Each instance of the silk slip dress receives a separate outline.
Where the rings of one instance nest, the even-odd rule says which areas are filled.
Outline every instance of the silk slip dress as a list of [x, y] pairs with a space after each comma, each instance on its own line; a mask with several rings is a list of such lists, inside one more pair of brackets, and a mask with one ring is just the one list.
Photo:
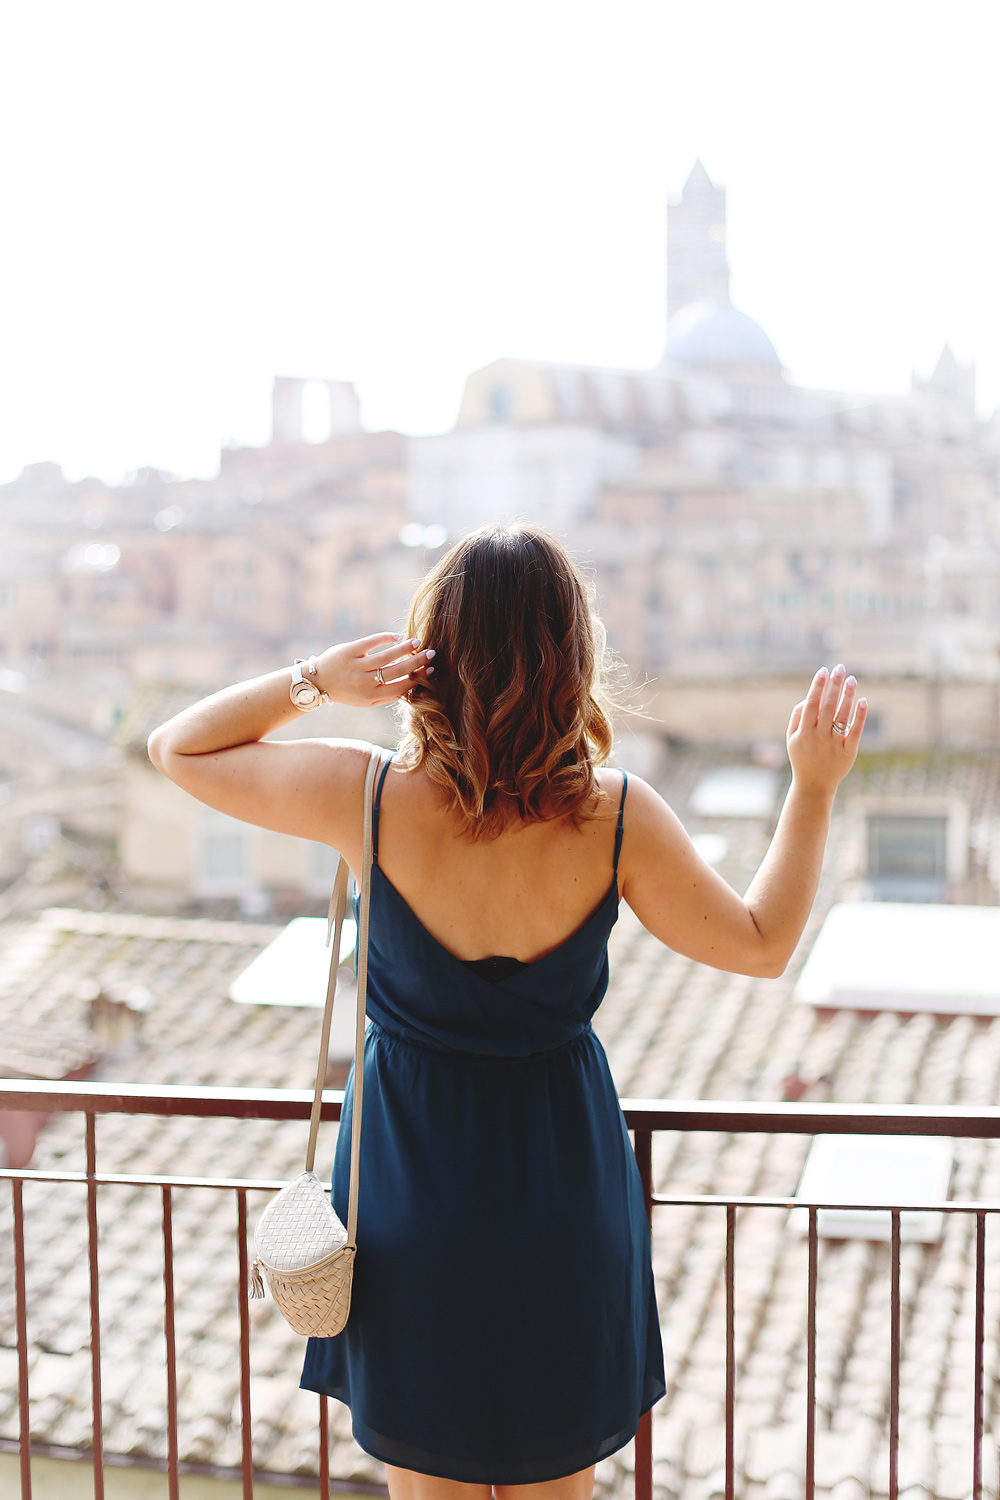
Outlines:
[[[557, 948], [530, 965], [509, 959], [462, 962], [430, 934], [377, 864], [379, 811], [386, 766], [379, 782], [374, 807], [365, 1075], [356, 1260], [351, 1313], [345, 1331], [331, 1339], [309, 1339], [301, 1385], [347, 1403], [359, 1446], [383, 1462], [440, 1477], [489, 1485], [542, 1482], [585, 1469], [631, 1440], [640, 1418], [666, 1391], [641, 1180], [604, 1051], [589, 1024], [608, 984], [607, 940], [618, 914], [618, 872], [627, 779], [623, 777], [611, 883], [606, 896], [579, 929]], [[333, 1202], [342, 1219], [347, 1215], [353, 1074], [348, 1080], [333, 1172]]]

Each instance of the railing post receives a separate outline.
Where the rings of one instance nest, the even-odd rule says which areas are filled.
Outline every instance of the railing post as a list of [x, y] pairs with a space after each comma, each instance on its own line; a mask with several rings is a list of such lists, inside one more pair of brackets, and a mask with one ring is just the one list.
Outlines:
[[889, 1500], [898, 1500], [899, 1428], [899, 1385], [901, 1346], [900, 1253], [901, 1229], [900, 1209], [892, 1208], [891, 1213], [890, 1363], [889, 1438], [889, 1473], [888, 1488]]
[[811, 1206], [808, 1211], [807, 1367], [806, 1449], [805, 1500], [815, 1500], [815, 1428], [816, 1406], [816, 1305], [818, 1282], [818, 1210]]
[[329, 1445], [329, 1425], [328, 1398], [323, 1394], [319, 1394], [319, 1482], [320, 1500], [330, 1500]]
[[96, 1170], [96, 1114], [89, 1110], [86, 1114], [86, 1159], [88, 1238], [89, 1253], [93, 1437], [93, 1471], [95, 1500], [104, 1500], [104, 1469], [99, 1290], [98, 1239], [98, 1212]]
[[735, 1490], [735, 1431], [734, 1427], [735, 1385], [735, 1247], [736, 1207], [730, 1204], [726, 1210], [726, 1372], [725, 1427], [726, 1436], [725, 1485], [726, 1500], [734, 1500]]
[[972, 1492], [973, 1500], [982, 1500], [982, 1454], [984, 1399], [985, 1277], [985, 1245], [986, 1215], [982, 1211], [976, 1214], [976, 1295], [975, 1318], [974, 1389], [973, 1485]]
[[176, 1349], [172, 1189], [165, 1185], [162, 1189], [162, 1218], [164, 1249], [164, 1320], [166, 1353], [168, 1482], [169, 1500], [179, 1500], [179, 1463], [177, 1401], [178, 1391]]
[[31, 1452], [28, 1361], [25, 1245], [24, 1237], [23, 1182], [15, 1178], [12, 1182], [15, 1267], [16, 1332], [18, 1364], [18, 1391], [21, 1500], [31, 1500]]
[[[635, 1439], [635, 1500], [652, 1500], [652, 1414], [647, 1410], [640, 1419]], [[648, 1224], [652, 1228], [653, 1193], [652, 1180], [652, 1131], [636, 1129], [634, 1133], [634, 1150], [642, 1184]]]
[[247, 1238], [248, 1229], [247, 1192], [246, 1188], [238, 1188], [237, 1193], [240, 1341], [241, 1443], [241, 1463], [243, 1500], [253, 1500], [254, 1481], [253, 1472], [251, 1404], [250, 1381], [250, 1333], [248, 1257]]

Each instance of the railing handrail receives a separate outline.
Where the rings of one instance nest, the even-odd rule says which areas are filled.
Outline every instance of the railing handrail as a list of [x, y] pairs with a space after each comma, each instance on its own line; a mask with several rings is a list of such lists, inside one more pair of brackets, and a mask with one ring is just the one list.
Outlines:
[[[937, 1200], [928, 1202], [892, 1199], [877, 1203], [870, 1201], [856, 1203], [828, 1197], [818, 1198], [700, 1194], [654, 1194], [650, 1200], [654, 1207], [733, 1208], [762, 1208], [788, 1211], [815, 1209], [820, 1212], [839, 1215], [866, 1214], [989, 1214], [1000, 1213], [1000, 1200]], [[285, 1186], [287, 1179], [220, 1178], [134, 1174], [108, 1172], [56, 1171], [27, 1168], [0, 1168], [0, 1181], [39, 1182], [79, 1185], [149, 1187], [275, 1193]], [[328, 1192], [332, 1184], [327, 1182], [322, 1184]]]
[[[717, 1131], [774, 1134], [936, 1135], [949, 1137], [1000, 1138], [1000, 1106], [954, 1106], [790, 1103], [718, 1100], [620, 1099], [628, 1128], [644, 1132], [675, 1131]], [[312, 1091], [250, 1087], [185, 1086], [0, 1079], [0, 1108], [48, 1112], [82, 1111], [89, 1114], [117, 1113], [282, 1120], [309, 1119]], [[323, 1119], [339, 1120], [344, 1096], [341, 1090], [326, 1090], [323, 1097]]]
[[[111, 1113], [227, 1117], [277, 1120], [308, 1119], [314, 1091], [254, 1087], [184, 1086], [114, 1083], [87, 1083], [9, 1079], [0, 1079], [0, 1108], [53, 1112], [82, 1111], [95, 1114]], [[339, 1119], [344, 1091], [327, 1089], [324, 1093], [323, 1119]]]
[[[825, 1206], [843, 1212], [888, 1210], [891, 1221], [890, 1277], [891, 1305], [889, 1432], [889, 1500], [898, 1500], [899, 1393], [902, 1323], [900, 1289], [901, 1245], [907, 1212], [975, 1215], [976, 1235], [976, 1317], [972, 1497], [981, 1500], [984, 1381], [986, 1228], [988, 1216], [1000, 1212], [1000, 1202], [959, 1201], [922, 1205], [824, 1204], [790, 1198], [654, 1193], [652, 1135], [660, 1131], [814, 1135], [823, 1134], [1000, 1138], [1000, 1107], [781, 1103], [749, 1101], [644, 1099], [620, 1100], [627, 1126], [634, 1132], [634, 1148], [647, 1215], [663, 1206], [725, 1209], [726, 1426], [725, 1443], [725, 1500], [736, 1496], [735, 1385], [737, 1372], [735, 1333], [735, 1244], [739, 1208], [800, 1209], [808, 1219], [807, 1375], [805, 1500], [815, 1500], [816, 1314], [821, 1216]], [[83, 1113], [87, 1170], [1, 1168], [0, 1181], [11, 1180], [18, 1363], [19, 1442], [22, 1495], [31, 1498], [31, 1456], [24, 1185], [33, 1180], [79, 1183], [86, 1188], [90, 1279], [92, 1416], [95, 1495], [102, 1500], [105, 1492], [98, 1257], [98, 1188], [120, 1184], [158, 1187], [163, 1200], [164, 1322], [167, 1356], [167, 1470], [171, 1496], [178, 1496], [182, 1467], [178, 1437], [173, 1262], [173, 1192], [192, 1185], [236, 1191], [240, 1349], [241, 1472], [244, 1496], [253, 1494], [253, 1454], [251, 1425], [248, 1194], [257, 1189], [271, 1190], [279, 1184], [242, 1178], [199, 1179], [98, 1172], [96, 1116], [107, 1114], [307, 1121], [313, 1096], [309, 1090], [0, 1079], [0, 1110], [37, 1113]], [[653, 1500], [652, 1413], [641, 1417], [635, 1441], [635, 1491], [637, 1500]], [[328, 1399], [319, 1398], [319, 1485], [321, 1495], [330, 1496]], [[345, 1094], [331, 1089], [324, 1094], [322, 1117], [339, 1120]]]
[[1000, 1106], [933, 1106], [909, 1104], [891, 1105], [851, 1103], [813, 1104], [747, 1101], [642, 1099], [620, 1099], [628, 1128], [649, 1132], [723, 1130], [734, 1133], [794, 1134], [917, 1135], [984, 1138], [1000, 1137]]

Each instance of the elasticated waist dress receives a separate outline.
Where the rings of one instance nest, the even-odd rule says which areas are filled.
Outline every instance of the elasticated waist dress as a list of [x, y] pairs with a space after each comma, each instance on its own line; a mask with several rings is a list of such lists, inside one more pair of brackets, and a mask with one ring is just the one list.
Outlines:
[[[589, 1024], [608, 984], [607, 941], [618, 912], [617, 874], [626, 790], [624, 779], [611, 882], [605, 899], [566, 942], [531, 965], [508, 960], [463, 964], [431, 936], [378, 866], [378, 821], [384, 770], [375, 802], [364, 1094], [356, 1265], [350, 1318], [340, 1336], [309, 1341], [301, 1385], [349, 1404], [355, 1438], [368, 1453], [389, 1464], [460, 1481], [494, 1484], [539, 1483], [587, 1468], [632, 1438], [641, 1415], [665, 1394], [663, 1363], [641, 1182], [603, 1048]], [[346, 1221], [354, 1076], [348, 1080], [333, 1172], [333, 1203]]]

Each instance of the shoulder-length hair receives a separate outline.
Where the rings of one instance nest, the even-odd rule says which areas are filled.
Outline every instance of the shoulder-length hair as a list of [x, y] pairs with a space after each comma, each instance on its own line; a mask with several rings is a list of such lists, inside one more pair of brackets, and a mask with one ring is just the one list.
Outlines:
[[410, 607], [407, 632], [435, 650], [433, 675], [402, 700], [401, 764], [423, 768], [465, 818], [465, 834], [473, 840], [495, 838], [513, 824], [592, 816], [600, 795], [593, 769], [608, 758], [613, 740], [609, 698], [602, 679], [605, 631], [591, 611], [585, 581], [562, 545], [546, 532], [530, 526], [490, 526], [464, 537], [441, 559], [417, 590]]

